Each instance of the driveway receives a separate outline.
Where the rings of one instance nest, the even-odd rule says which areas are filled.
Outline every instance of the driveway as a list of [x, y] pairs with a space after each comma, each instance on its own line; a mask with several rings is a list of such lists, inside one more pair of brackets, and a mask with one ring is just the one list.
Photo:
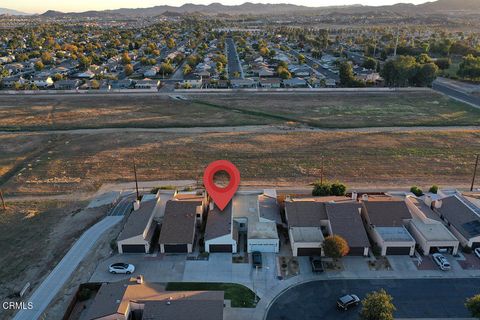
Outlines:
[[362, 300], [368, 292], [383, 288], [393, 296], [396, 309], [395, 318], [450, 318], [469, 317], [469, 313], [464, 306], [465, 299], [479, 293], [480, 279], [421, 279], [399, 280], [337, 280], [317, 281], [301, 284], [285, 291], [274, 301], [269, 310], [266, 319], [275, 320], [320, 319], [324, 320], [345, 319], [357, 319], [361, 306], [356, 309], [352, 309], [346, 312], [340, 312], [336, 310], [335, 303], [338, 297], [347, 293], [356, 293]]
[[[159, 282], [182, 281], [185, 265], [186, 255], [167, 255], [152, 256], [141, 254], [118, 254], [100, 262], [90, 280], [90, 282], [113, 282], [118, 281], [132, 277], [132, 276], [143, 275], [148, 282]], [[129, 263], [134, 265], [136, 270], [133, 275], [111, 274], [108, 271], [108, 265], [118, 262]]]
[[14, 320], [29, 320], [38, 319], [52, 300], [70, 277], [79, 264], [88, 254], [101, 235], [122, 220], [124, 216], [107, 216], [89, 229], [79, 238], [68, 252], [36, 290], [32, 294], [28, 301], [34, 305], [32, 310], [25, 309], [21, 310], [15, 315]]

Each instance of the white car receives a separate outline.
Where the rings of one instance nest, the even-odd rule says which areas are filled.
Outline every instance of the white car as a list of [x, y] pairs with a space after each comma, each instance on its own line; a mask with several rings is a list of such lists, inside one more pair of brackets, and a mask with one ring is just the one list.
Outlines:
[[115, 263], [109, 266], [109, 272], [113, 274], [130, 274], [134, 272], [136, 270], [135, 269], [134, 265], [130, 264], [122, 263]]
[[474, 253], [479, 259], [480, 257], [480, 248], [476, 248], [475, 250], [474, 248]]
[[436, 253], [432, 255], [435, 262], [440, 268], [441, 270], [446, 271], [451, 269], [451, 266], [446, 257], [439, 253]]

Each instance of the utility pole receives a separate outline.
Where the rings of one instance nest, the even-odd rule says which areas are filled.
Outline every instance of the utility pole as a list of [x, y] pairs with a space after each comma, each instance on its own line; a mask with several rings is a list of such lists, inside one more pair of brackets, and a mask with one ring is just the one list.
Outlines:
[[136, 193], [136, 199], [139, 200], [140, 200], [138, 185], [137, 173], [136, 168], [135, 157], [133, 160], [134, 175], [135, 179]]
[[476, 178], [476, 175], [479, 162], [480, 154], [477, 154], [476, 159], [474, 170], [471, 186], [470, 191], [472, 192], [473, 190]]
[[6, 210], [6, 206], [3, 195], [2, 190], [0, 190], [0, 197], [2, 204], [3, 210]]
[[322, 156], [321, 159], [321, 170], [320, 183], [323, 184], [324, 170], [324, 156]]

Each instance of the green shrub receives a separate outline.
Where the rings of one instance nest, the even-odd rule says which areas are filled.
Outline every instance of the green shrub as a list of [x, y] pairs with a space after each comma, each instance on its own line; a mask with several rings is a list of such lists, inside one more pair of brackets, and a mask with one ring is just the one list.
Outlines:
[[337, 196], [344, 196], [346, 192], [346, 186], [343, 184], [336, 182], [331, 185], [331, 194]]
[[418, 197], [419, 197], [423, 195], [423, 191], [418, 187], [416, 186], [412, 186], [410, 190], [411, 194], [412, 193]]
[[312, 192], [312, 196], [327, 196], [331, 195], [331, 185], [326, 183], [319, 183], [319, 182], [314, 184], [314, 187]]
[[429, 190], [430, 194], [431, 193], [437, 194], [438, 190], [439, 189], [437, 185], [432, 185]]
[[312, 191], [312, 195], [315, 196], [344, 196], [346, 192], [347, 187], [343, 184], [338, 182], [333, 183], [323, 182], [325, 183], [315, 182], [314, 187]]

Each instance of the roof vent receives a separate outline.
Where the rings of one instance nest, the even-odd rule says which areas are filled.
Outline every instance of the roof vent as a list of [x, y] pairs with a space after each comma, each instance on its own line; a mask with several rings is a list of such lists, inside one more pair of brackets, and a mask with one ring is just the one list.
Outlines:
[[118, 304], [120, 304], [121, 300], [117, 299], [116, 302]]

